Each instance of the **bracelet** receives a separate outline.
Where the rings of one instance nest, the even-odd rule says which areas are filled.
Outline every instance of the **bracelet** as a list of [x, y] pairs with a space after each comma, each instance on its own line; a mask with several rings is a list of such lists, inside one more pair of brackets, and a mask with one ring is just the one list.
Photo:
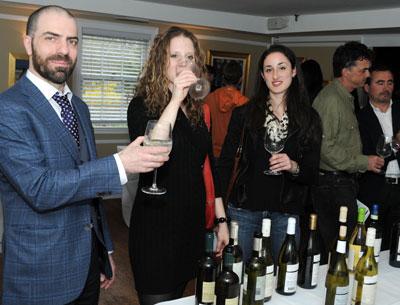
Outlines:
[[218, 217], [220, 218], [215, 218], [214, 223], [216, 225], [220, 224], [221, 223], [225, 223], [225, 222], [229, 224], [230, 222], [230, 218], [228, 217]]

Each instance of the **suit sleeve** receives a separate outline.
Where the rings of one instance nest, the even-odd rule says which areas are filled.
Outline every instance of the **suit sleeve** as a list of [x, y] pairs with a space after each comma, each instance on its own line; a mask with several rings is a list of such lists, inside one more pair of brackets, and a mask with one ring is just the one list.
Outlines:
[[87, 199], [95, 198], [101, 193], [118, 193], [122, 192], [117, 166], [113, 156], [87, 162], [78, 165], [69, 154], [59, 147], [62, 143], [57, 139], [51, 138], [49, 128], [46, 122], [41, 122], [24, 107], [18, 107], [15, 102], [4, 97], [0, 98], [0, 111], [2, 118], [0, 122], [0, 170], [3, 177], [30, 206], [37, 212], [46, 212]]

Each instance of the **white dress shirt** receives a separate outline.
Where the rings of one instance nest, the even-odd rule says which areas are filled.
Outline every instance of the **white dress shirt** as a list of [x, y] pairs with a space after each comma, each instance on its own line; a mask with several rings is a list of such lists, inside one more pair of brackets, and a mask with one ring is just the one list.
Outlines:
[[[72, 99], [73, 94], [67, 84], [65, 84], [63, 92], [59, 92], [58, 89], [53, 86], [46, 81], [42, 79], [34, 74], [29, 70], [26, 73], [26, 77], [34, 84], [45, 97], [49, 102], [52, 107], [55, 111], [59, 118], [62, 120], [61, 115], [61, 108], [59, 104], [52, 98], [57, 91], [61, 95], [66, 95], [73, 108]], [[121, 159], [117, 153], [113, 155], [115, 159], [118, 168], [121, 185], [126, 184], [128, 180], [127, 175], [124, 168]]]
[[[390, 104], [390, 105], [387, 111], [386, 112], [382, 112], [379, 108], [375, 107], [372, 103], [370, 103], [373, 110], [378, 119], [384, 134], [389, 137], [393, 137], [392, 113], [392, 101], [391, 99]], [[397, 160], [393, 160], [388, 163], [388, 164], [385, 175], [387, 177], [400, 177], [400, 169]]]

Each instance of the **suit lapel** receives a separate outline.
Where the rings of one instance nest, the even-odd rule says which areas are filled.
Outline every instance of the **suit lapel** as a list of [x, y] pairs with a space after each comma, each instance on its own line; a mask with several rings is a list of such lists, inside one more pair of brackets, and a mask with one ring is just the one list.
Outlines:
[[375, 143], [377, 143], [378, 139], [381, 134], [383, 134], [383, 131], [379, 121], [375, 113], [372, 108], [372, 107], [369, 103], [365, 106], [367, 107], [368, 123], [369, 121], [372, 125], [370, 129], [373, 134], [372, 135], [373, 138]]
[[41, 118], [41, 120], [46, 127], [49, 132], [55, 133], [55, 138], [59, 140], [69, 152], [78, 163], [80, 161], [79, 152], [78, 148], [73, 138], [56, 113], [50, 104], [37, 87], [33, 85], [31, 81], [24, 76], [20, 81], [23, 91], [27, 97], [27, 101], [31, 104], [32, 108]]
[[73, 95], [72, 102], [73, 106], [77, 116], [83, 135], [86, 138], [81, 143], [87, 146], [88, 151], [89, 155], [89, 160], [93, 160], [96, 159], [96, 152], [95, 141], [93, 133], [93, 129], [90, 122], [90, 118], [87, 111], [87, 107], [85, 106], [83, 101]]

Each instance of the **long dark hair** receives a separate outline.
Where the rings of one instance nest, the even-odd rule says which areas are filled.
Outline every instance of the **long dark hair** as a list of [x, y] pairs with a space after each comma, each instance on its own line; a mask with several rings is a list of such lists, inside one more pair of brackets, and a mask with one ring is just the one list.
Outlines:
[[287, 111], [289, 118], [289, 124], [290, 128], [289, 132], [297, 130], [299, 139], [301, 144], [306, 146], [317, 141], [320, 134], [320, 121], [314, 110], [311, 108], [309, 99], [305, 88], [300, 65], [293, 51], [287, 47], [282, 45], [271, 45], [261, 56], [258, 63], [257, 77], [256, 82], [255, 93], [252, 99], [252, 106], [250, 112], [249, 129], [254, 136], [264, 126], [266, 109], [266, 103], [269, 98], [270, 92], [262, 76], [264, 61], [267, 56], [273, 53], [281, 53], [288, 59], [291, 65], [292, 69], [296, 68], [296, 74], [293, 78], [291, 83], [284, 96], [286, 103]]

